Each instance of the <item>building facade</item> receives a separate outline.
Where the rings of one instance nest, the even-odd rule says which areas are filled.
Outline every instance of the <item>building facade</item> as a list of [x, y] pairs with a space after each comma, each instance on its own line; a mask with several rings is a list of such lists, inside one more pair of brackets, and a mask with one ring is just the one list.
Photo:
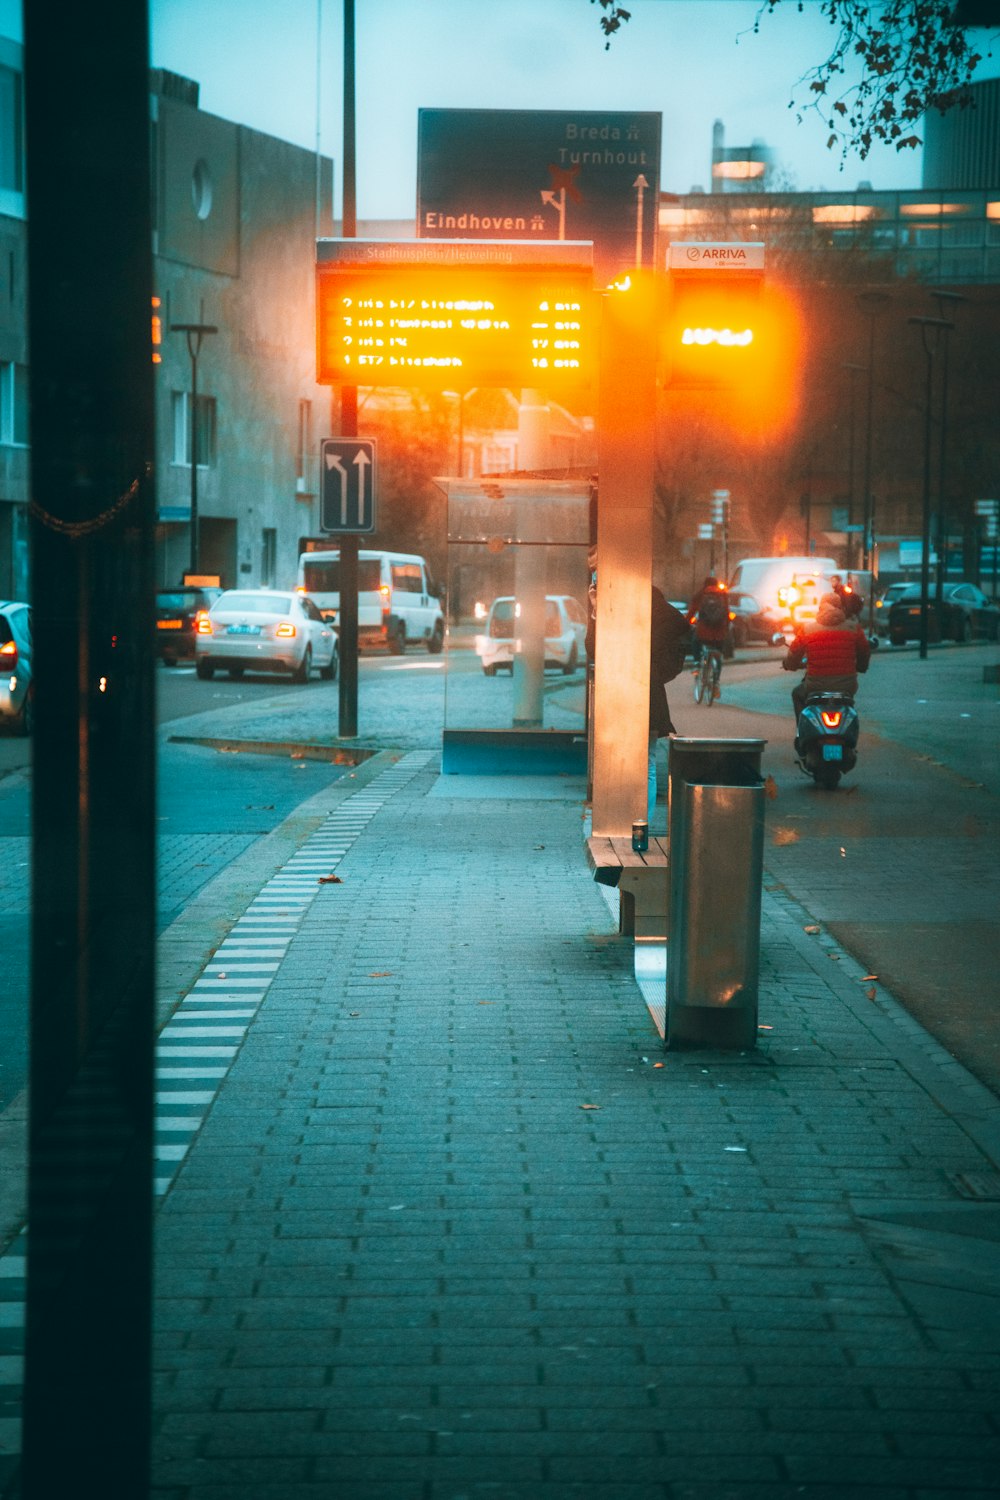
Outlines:
[[[197, 84], [158, 69], [151, 73], [151, 140], [154, 191], [153, 304], [151, 308], [157, 428], [156, 576], [160, 587], [176, 586], [191, 566], [192, 445], [197, 451], [198, 568], [224, 583], [292, 586], [301, 538], [318, 530], [318, 444], [334, 430], [330, 389], [315, 384], [315, 239], [332, 231], [332, 163], [323, 157], [199, 110]], [[27, 393], [29, 346], [26, 293], [27, 213], [24, 190], [21, 45], [0, 38], [0, 597], [29, 597], [28, 534], [30, 427]], [[176, 325], [203, 325], [216, 329], [196, 340], [198, 397], [192, 411], [193, 364], [187, 336]]]

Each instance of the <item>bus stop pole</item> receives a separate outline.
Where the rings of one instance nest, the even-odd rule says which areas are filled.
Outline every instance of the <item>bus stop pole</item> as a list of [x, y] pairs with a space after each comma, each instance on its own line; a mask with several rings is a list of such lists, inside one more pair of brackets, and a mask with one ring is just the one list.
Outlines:
[[618, 837], [630, 833], [633, 822], [647, 817], [647, 764], [656, 388], [655, 383], [656, 317], [653, 273], [633, 273], [626, 289], [611, 288], [603, 295], [598, 410], [597, 598], [594, 709], [592, 832], [597, 837]]

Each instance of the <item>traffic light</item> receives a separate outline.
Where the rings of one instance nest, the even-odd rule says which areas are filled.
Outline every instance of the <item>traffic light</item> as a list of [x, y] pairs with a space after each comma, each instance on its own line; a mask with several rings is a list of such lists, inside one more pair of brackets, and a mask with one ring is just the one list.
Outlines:
[[669, 246], [669, 297], [665, 329], [665, 384], [674, 389], [716, 390], [749, 389], [760, 377], [767, 352], [768, 335], [760, 314], [760, 295], [763, 278], [764, 248], [761, 244], [701, 244], [678, 243]]

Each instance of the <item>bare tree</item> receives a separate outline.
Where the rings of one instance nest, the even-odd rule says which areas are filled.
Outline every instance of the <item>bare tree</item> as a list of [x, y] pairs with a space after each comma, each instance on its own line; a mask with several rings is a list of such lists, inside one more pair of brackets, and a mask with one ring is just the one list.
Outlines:
[[[977, 12], [966, 24], [953, 0], [887, 0], [873, 7], [856, 0], [821, 0], [820, 8], [835, 31], [830, 54], [794, 85], [790, 107], [797, 108], [800, 122], [806, 112], [815, 112], [829, 130], [827, 145], [844, 156], [855, 150], [864, 159], [875, 143], [893, 144], [897, 150], [914, 148], [923, 143], [915, 128], [927, 111], [966, 107], [971, 101], [970, 83], [981, 56], [969, 38], [969, 29], [981, 21]], [[607, 46], [631, 14], [615, 0], [590, 0], [601, 7], [600, 23]], [[754, 28], [755, 32], [782, 0], [761, 0]], [[797, 105], [795, 92], [804, 89], [805, 99]]]

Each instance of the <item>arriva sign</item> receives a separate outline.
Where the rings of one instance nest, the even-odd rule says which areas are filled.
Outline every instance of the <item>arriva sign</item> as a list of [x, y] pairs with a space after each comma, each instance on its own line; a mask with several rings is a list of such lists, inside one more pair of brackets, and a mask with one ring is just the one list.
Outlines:
[[741, 243], [727, 242], [674, 242], [668, 246], [667, 267], [671, 272], [688, 271], [709, 272], [713, 270], [763, 272], [765, 268], [765, 245], [758, 242]]

